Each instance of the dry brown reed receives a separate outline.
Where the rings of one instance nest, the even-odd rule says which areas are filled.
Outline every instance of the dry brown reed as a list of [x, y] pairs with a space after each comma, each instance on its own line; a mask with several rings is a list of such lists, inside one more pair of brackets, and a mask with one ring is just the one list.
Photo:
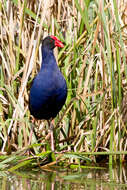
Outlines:
[[[46, 122], [35, 121], [33, 132], [32, 121], [28, 108], [28, 101], [30, 84], [40, 67], [41, 61], [41, 54], [40, 43], [41, 39], [50, 34], [57, 35], [59, 39], [65, 43], [65, 48], [59, 51], [55, 49], [55, 55], [59, 63], [61, 69], [67, 81], [68, 87], [68, 96], [66, 104], [61, 112], [57, 117], [55, 121], [56, 125], [55, 137], [56, 141], [56, 150], [59, 151], [65, 150], [78, 152], [103, 151], [127, 151], [127, 139], [126, 120], [124, 116], [121, 112], [121, 105], [122, 99], [126, 92], [127, 69], [126, 65], [127, 53], [127, 16], [126, 12], [127, 8], [127, 0], [119, 1], [104, 1], [64, 0], [54, 1], [56, 0], [37, 1], [5, 0], [7, 1], [0, 0], [0, 93], [0, 143], [1, 153], [10, 153], [24, 147], [37, 143], [41, 143], [41, 140], [45, 139], [47, 132]], [[44, 145], [34, 148], [33, 155], [42, 150], [48, 150], [46, 146], [50, 143], [45, 141]], [[126, 105], [123, 109], [126, 114]]]

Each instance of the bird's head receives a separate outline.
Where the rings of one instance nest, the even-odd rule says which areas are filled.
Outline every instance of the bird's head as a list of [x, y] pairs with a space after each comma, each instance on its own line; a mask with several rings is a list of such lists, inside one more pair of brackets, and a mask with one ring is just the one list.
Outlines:
[[44, 39], [42, 42], [42, 47], [45, 47], [51, 50], [55, 48], [56, 46], [59, 47], [63, 48], [64, 46], [62, 42], [55, 36], [51, 35], [52, 36], [48, 36], [45, 38]]

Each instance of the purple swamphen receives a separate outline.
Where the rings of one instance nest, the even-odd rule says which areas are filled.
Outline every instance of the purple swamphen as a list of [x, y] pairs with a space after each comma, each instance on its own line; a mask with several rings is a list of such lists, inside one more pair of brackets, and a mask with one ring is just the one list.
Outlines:
[[[31, 115], [32, 115], [37, 119], [44, 119], [52, 122], [53, 118], [57, 117], [56, 116], [59, 112], [64, 104], [66, 100], [67, 94], [67, 85], [65, 80], [57, 65], [57, 63], [54, 55], [53, 50], [56, 46], [63, 48], [64, 46], [62, 42], [56, 37], [51, 35], [52, 36], [47, 36], [42, 42], [42, 48], [41, 46], [42, 56], [42, 64], [39, 72], [35, 78], [34, 79], [30, 90], [29, 103], [29, 107]], [[54, 151], [54, 142], [51, 142], [51, 146], [53, 151]], [[51, 129], [53, 125], [51, 122], [50, 127]], [[51, 139], [53, 139], [53, 132], [52, 130], [52, 135]]]

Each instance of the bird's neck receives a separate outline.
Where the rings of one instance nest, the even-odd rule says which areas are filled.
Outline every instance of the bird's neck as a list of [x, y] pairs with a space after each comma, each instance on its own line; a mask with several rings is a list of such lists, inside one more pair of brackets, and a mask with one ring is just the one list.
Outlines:
[[53, 50], [50, 50], [46, 48], [42, 48], [42, 63], [41, 68], [42, 70], [43, 66], [49, 66], [50, 68], [54, 67], [58, 67], [57, 66], [56, 60], [53, 52]]

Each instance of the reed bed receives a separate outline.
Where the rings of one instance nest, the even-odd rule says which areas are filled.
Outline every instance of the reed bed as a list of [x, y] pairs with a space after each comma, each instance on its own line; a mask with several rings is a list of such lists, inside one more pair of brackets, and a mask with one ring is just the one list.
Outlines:
[[[127, 148], [127, 132], [126, 128], [127, 114], [127, 98], [126, 94], [127, 86], [127, 67], [126, 63], [127, 55], [127, 0], [101, 0], [103, 1], [95, 0], [61, 0], [57, 1], [53, 0], [40, 1], [20, 0], [0, 0], [0, 98], [0, 161], [1, 159], [0, 167], [1, 169], [9, 167], [9, 163], [14, 166], [10, 168], [11, 171], [26, 165], [32, 167], [38, 165], [44, 169], [45, 168], [56, 164], [70, 166], [71, 164], [75, 167], [80, 167], [89, 162], [100, 163], [103, 159], [111, 164], [118, 159], [121, 163], [126, 160]], [[55, 55], [61, 70], [65, 77], [68, 87], [68, 95], [66, 103], [60, 113], [55, 119], [55, 128], [54, 132], [55, 142], [55, 153], [51, 153], [50, 142], [48, 138], [48, 126], [46, 121], [38, 121], [32, 122], [32, 118], [28, 109], [29, 93], [30, 86], [33, 79], [40, 67], [41, 63], [41, 53], [40, 44], [42, 39], [46, 36], [51, 34], [56, 35], [66, 46], [62, 49], [55, 49]]]

